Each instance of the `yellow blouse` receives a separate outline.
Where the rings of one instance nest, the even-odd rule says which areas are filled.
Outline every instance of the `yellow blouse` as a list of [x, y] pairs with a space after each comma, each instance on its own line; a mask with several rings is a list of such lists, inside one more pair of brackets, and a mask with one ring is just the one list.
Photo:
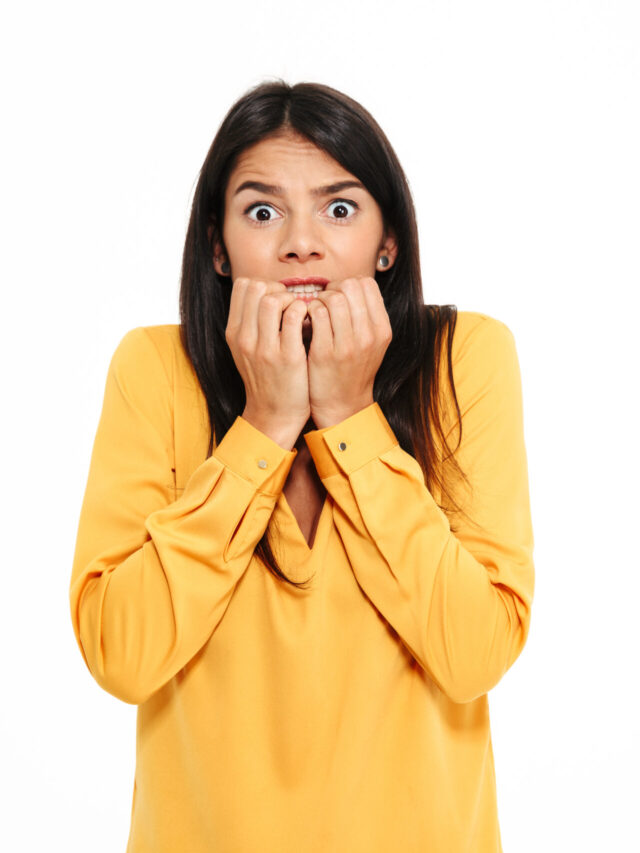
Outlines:
[[[501, 851], [487, 693], [520, 655], [528, 634], [534, 587], [533, 547], [520, 373], [514, 338], [506, 324], [484, 314], [460, 311], [453, 341], [453, 374], [464, 425], [458, 460], [473, 487], [453, 491], [477, 525], [458, 515], [452, 525], [428, 489], [417, 459], [403, 450], [377, 402], [335, 425], [305, 433], [304, 437], [327, 492], [312, 550], [307, 545], [282, 491], [297, 450], [288, 451], [239, 416], [208, 458], [208, 418], [204, 396], [182, 348], [177, 324], [133, 328], [122, 337], [111, 360], [79, 521], [70, 588], [71, 621], [83, 659], [98, 685], [122, 701], [138, 705], [136, 762], [128, 853], [391, 853], [409, 851], [476, 853]], [[298, 590], [277, 580], [252, 553], [268, 524], [277, 525], [280, 566], [294, 580], [313, 577], [308, 590]], [[451, 447], [458, 442], [452, 398], [442, 390]]]

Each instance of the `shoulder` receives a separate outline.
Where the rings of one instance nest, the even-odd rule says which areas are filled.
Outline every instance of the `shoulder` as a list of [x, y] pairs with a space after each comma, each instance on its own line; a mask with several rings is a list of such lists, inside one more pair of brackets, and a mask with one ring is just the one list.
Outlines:
[[160, 324], [136, 327], [126, 332], [120, 340], [113, 355], [112, 364], [116, 369], [126, 372], [142, 384], [148, 381], [155, 383], [180, 384], [193, 384], [195, 375], [182, 345], [179, 324]]
[[508, 371], [513, 372], [518, 370], [518, 360], [514, 335], [508, 325], [499, 319], [484, 313], [472, 311], [459, 311], [452, 341], [451, 356], [452, 370], [456, 387], [465, 385], [468, 387], [487, 384], [488, 380]]
[[[458, 311], [451, 349], [451, 366], [456, 398], [463, 416], [476, 407], [480, 400], [492, 399], [495, 406], [517, 405], [521, 393], [519, 365], [514, 335], [506, 323], [488, 314], [474, 311]], [[441, 399], [447, 413], [446, 423], [450, 428], [457, 418], [447, 376], [448, 364], [444, 342], [439, 374]]]
[[458, 311], [452, 346], [452, 361], [454, 365], [463, 361], [468, 361], [471, 354], [474, 360], [478, 357], [485, 359], [495, 354], [496, 350], [513, 347], [515, 343], [513, 333], [506, 323], [494, 317], [484, 313], [473, 311]]

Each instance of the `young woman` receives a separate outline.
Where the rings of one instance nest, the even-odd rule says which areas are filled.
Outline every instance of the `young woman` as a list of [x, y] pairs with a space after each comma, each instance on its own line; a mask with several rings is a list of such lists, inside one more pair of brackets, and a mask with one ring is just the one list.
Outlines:
[[[229, 110], [206, 156], [196, 190], [184, 249], [179, 324], [138, 327], [124, 334], [111, 360], [80, 518], [70, 589], [72, 625], [85, 663], [100, 686], [123, 701], [138, 705], [137, 754], [128, 853], [299, 853], [481, 852], [501, 850], [487, 695], [518, 657], [528, 636], [534, 587], [533, 545], [519, 367], [513, 335], [505, 323], [484, 314], [423, 303], [415, 214], [406, 179], [390, 144], [370, 114], [346, 95], [324, 85], [278, 81], [252, 88]], [[291, 288], [290, 279], [319, 280], [308, 293]]]

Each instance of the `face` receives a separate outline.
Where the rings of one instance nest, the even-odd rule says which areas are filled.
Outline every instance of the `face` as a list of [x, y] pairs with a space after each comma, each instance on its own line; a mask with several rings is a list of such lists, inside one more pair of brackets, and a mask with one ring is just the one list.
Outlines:
[[[289, 134], [281, 137], [265, 139], [243, 152], [230, 176], [225, 195], [224, 247], [215, 245], [215, 255], [222, 255], [215, 263], [218, 274], [223, 274], [220, 265], [225, 258], [229, 263], [231, 281], [243, 277], [280, 281], [292, 277], [321, 276], [331, 281], [357, 276], [374, 277], [376, 270], [389, 270], [396, 257], [396, 244], [392, 233], [385, 233], [381, 209], [363, 185], [330, 190], [320, 189], [345, 181], [360, 182], [332, 158], [306, 139]], [[248, 181], [271, 185], [270, 189], [264, 188], [239, 188]], [[311, 333], [311, 322], [308, 314], [303, 323], [303, 336]], [[388, 256], [389, 264], [383, 268], [377, 264], [382, 253]]]

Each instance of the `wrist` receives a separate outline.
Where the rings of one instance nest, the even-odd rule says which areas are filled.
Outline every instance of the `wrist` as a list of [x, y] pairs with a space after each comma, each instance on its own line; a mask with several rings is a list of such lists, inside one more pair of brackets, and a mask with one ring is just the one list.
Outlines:
[[284, 423], [252, 411], [245, 408], [241, 417], [285, 450], [289, 451], [293, 450], [301, 430], [297, 425], [289, 423]]
[[331, 411], [318, 412], [314, 410], [312, 412], [312, 417], [317, 429], [322, 429], [333, 426], [339, 423], [373, 404], [374, 400], [370, 398], [358, 404], [353, 404], [348, 407], [341, 409], [335, 409]]

